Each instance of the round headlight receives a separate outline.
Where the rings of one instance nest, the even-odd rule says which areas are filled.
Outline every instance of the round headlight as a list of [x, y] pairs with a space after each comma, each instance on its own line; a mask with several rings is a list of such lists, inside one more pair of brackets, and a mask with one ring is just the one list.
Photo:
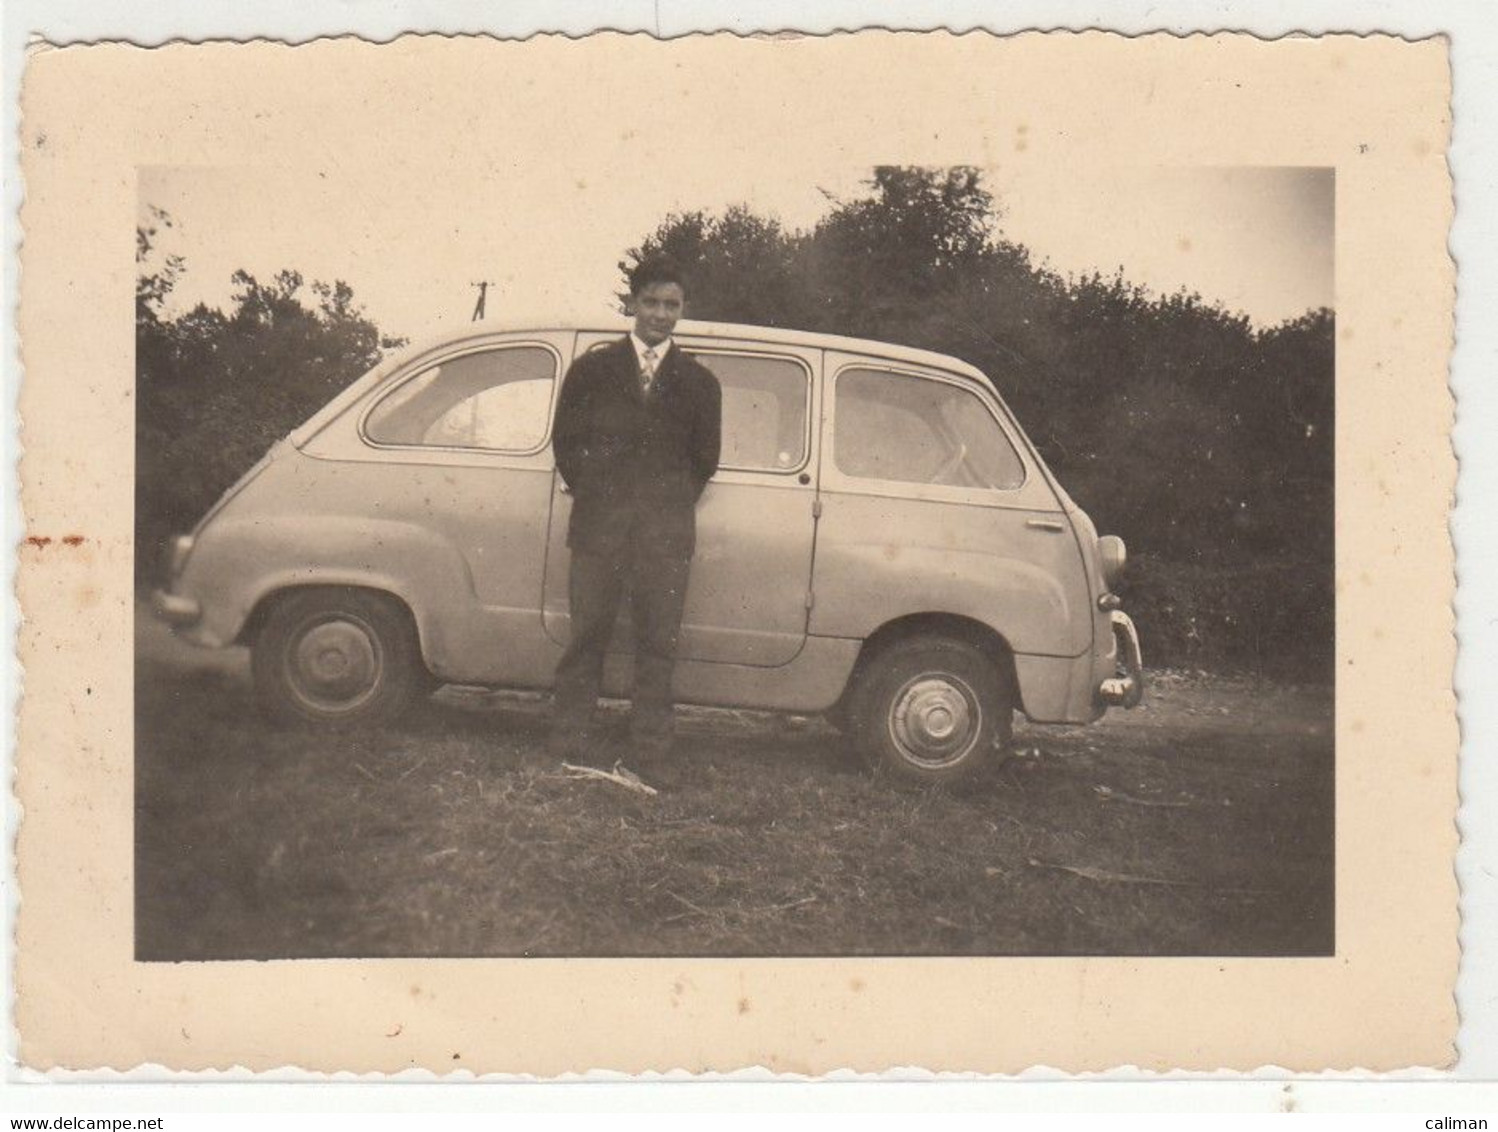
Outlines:
[[1116, 536], [1104, 536], [1098, 539], [1098, 548], [1104, 580], [1109, 587], [1113, 586], [1122, 575], [1127, 561], [1126, 547], [1122, 539]]

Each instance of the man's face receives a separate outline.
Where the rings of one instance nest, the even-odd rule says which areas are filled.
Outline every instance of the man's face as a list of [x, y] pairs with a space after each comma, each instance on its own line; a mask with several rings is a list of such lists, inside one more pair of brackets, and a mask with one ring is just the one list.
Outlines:
[[679, 284], [672, 282], [647, 283], [632, 299], [632, 310], [635, 320], [635, 334], [648, 345], [655, 346], [670, 336], [683, 311], [684, 291]]

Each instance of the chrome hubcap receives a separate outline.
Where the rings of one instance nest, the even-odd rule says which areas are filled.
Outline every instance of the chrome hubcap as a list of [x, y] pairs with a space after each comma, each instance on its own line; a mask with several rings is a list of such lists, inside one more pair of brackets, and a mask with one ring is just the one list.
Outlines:
[[980, 730], [981, 710], [977, 698], [966, 684], [957, 678], [946, 674], [926, 674], [909, 681], [896, 696], [889, 723], [891, 737], [904, 755], [913, 761], [930, 766], [943, 766], [958, 760], [968, 753]]
[[313, 624], [297, 638], [287, 658], [289, 684], [297, 696], [309, 705], [321, 710], [346, 710], [357, 706], [373, 694], [382, 671], [382, 658], [372, 630], [357, 620], [342, 617]]

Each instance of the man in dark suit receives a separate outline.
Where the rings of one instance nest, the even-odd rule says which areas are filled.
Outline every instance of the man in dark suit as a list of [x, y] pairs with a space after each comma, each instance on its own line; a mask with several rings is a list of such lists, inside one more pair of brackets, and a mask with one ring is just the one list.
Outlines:
[[673, 732], [672, 674], [695, 538], [695, 508], [720, 456], [721, 390], [712, 373], [674, 344], [671, 335], [685, 304], [682, 271], [668, 259], [651, 259], [639, 263], [630, 276], [630, 311], [635, 321], [631, 334], [576, 359], [563, 381], [552, 443], [558, 468], [571, 494], [569, 600], [572, 636], [556, 670], [551, 752], [565, 759], [589, 761], [597, 741], [595, 714], [605, 653], [625, 592], [631, 594], [634, 646], [634, 680], [631, 737], [637, 762], [651, 764], [669, 751]]

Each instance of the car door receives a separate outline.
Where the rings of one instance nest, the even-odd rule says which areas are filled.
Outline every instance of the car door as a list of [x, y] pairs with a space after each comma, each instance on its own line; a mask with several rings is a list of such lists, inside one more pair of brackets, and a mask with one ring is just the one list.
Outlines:
[[[738, 341], [684, 337], [677, 341], [716, 375], [723, 393], [723, 444], [720, 467], [697, 504], [697, 538], [678, 653], [678, 659], [772, 667], [789, 663], [802, 648], [806, 636], [815, 526], [813, 395], [820, 351]], [[572, 501], [556, 477], [546, 570], [544, 616], [547, 634], [563, 644], [568, 638], [566, 530]], [[580, 333], [579, 351], [608, 343], [618, 335]], [[626, 607], [614, 640], [614, 651], [630, 651]]]
[[538, 623], [554, 465], [549, 445], [549, 427], [564, 358], [570, 350], [572, 333], [477, 339], [445, 347], [398, 374], [357, 409], [350, 428], [324, 430], [307, 445], [308, 454], [329, 462], [318, 494], [330, 516], [364, 515], [365, 556], [421, 604], [427, 657], [447, 680], [501, 684], [541, 684], [549, 680], [555, 654]]
[[860, 355], [827, 351], [821, 494], [811, 630], [819, 636], [862, 638], [895, 619], [918, 614], [951, 614], [992, 626], [1016, 652], [1076, 657], [1091, 646], [1091, 597], [1078, 544], [1060, 501], [995, 399], [972, 379]]

